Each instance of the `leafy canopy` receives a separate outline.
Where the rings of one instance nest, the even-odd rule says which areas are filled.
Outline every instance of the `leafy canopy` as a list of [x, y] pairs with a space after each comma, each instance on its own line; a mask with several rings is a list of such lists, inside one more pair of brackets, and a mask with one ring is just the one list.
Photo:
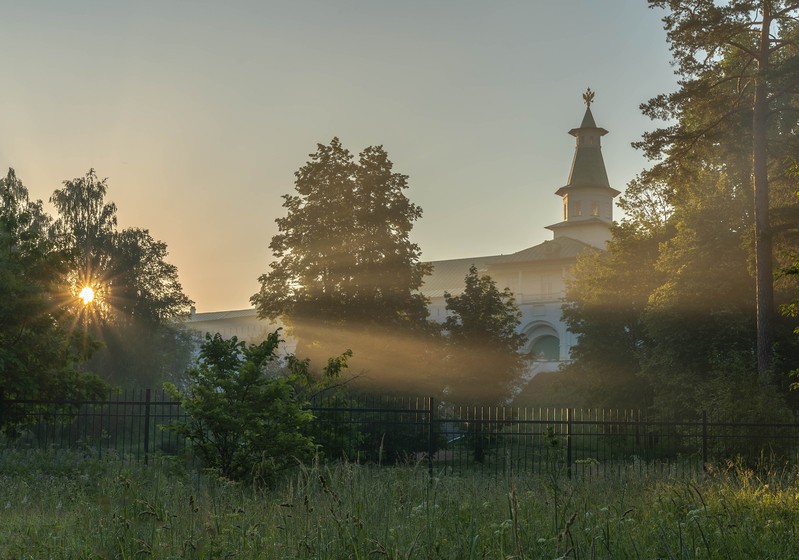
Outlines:
[[106, 387], [94, 376], [82, 373], [78, 365], [90, 355], [95, 346], [84, 338], [74, 306], [75, 301], [68, 291], [65, 255], [52, 244], [46, 233], [51, 219], [43, 211], [41, 201], [30, 201], [27, 189], [10, 168], [5, 178], [0, 179], [0, 394], [9, 399], [54, 399], [58, 400], [96, 398]]
[[364, 369], [382, 372], [393, 366], [383, 358], [404, 344], [398, 339], [428, 329], [426, 300], [418, 290], [431, 267], [420, 262], [420, 248], [408, 239], [413, 225], [421, 215], [421, 209], [409, 201], [404, 192], [408, 187], [407, 176], [393, 171], [393, 165], [382, 146], [367, 147], [356, 158], [334, 137], [328, 145], [319, 144], [307, 163], [295, 173], [295, 193], [282, 196], [287, 215], [276, 220], [279, 231], [269, 245], [274, 257], [270, 270], [259, 278], [262, 287], [251, 299], [261, 318], [281, 318], [290, 326], [292, 335], [299, 339], [298, 353], [316, 360], [337, 354], [344, 348], [351, 348]]
[[[787, 299], [786, 284], [773, 285], [773, 272], [796, 244], [797, 205], [784, 162], [799, 150], [795, 118], [798, 105], [796, 84], [797, 6], [784, 2], [748, 1], [675, 0], [649, 2], [667, 10], [664, 21], [681, 86], [676, 92], [655, 97], [641, 107], [646, 115], [668, 123], [646, 134], [637, 145], [654, 163], [631, 184], [621, 202], [627, 217], [614, 231], [607, 253], [586, 255], [575, 269], [563, 313], [571, 331], [579, 336], [567, 373], [593, 404], [645, 405], [651, 403], [665, 414], [696, 414], [709, 406], [729, 407], [723, 413], [732, 413], [731, 399], [710, 399], [707, 395], [753, 392], [751, 380], [769, 381], [784, 391], [788, 357], [796, 353], [788, 322], [774, 318], [775, 304]], [[771, 411], [780, 408], [774, 387], [764, 388], [755, 401], [772, 403]], [[752, 116], [765, 110], [764, 121]]]
[[407, 187], [407, 176], [392, 171], [393, 166], [382, 146], [368, 147], [359, 154], [358, 162], [335, 137], [328, 146], [320, 144], [310, 160], [296, 172], [296, 195], [283, 195], [287, 216], [276, 220], [280, 233], [273, 237], [270, 247], [276, 260], [270, 265], [271, 271], [260, 277], [261, 290], [251, 298], [262, 317], [307, 317], [330, 322], [364, 322], [389, 324], [419, 321], [426, 317], [425, 301], [417, 292], [429, 267], [419, 262], [420, 248], [408, 239], [413, 224], [421, 215], [421, 209], [409, 201], [403, 192]]
[[511, 291], [507, 288], [501, 292], [489, 275], [481, 275], [473, 264], [465, 278], [465, 289], [458, 297], [445, 292], [446, 309], [450, 313], [443, 326], [449, 363], [450, 397], [459, 400], [472, 400], [478, 398], [482, 401], [497, 402], [509, 396], [512, 384], [518, 380], [526, 364], [525, 358], [520, 352], [526, 342], [525, 335], [517, 332], [521, 316]]
[[668, 10], [663, 19], [677, 74], [681, 77], [680, 89], [674, 93], [659, 95], [642, 106], [643, 112], [654, 119], [672, 120], [669, 125], [645, 134], [638, 146], [657, 163], [649, 175], [653, 182], [662, 182], [662, 174], [680, 175], [686, 160], [703, 159], [718, 146], [734, 157], [705, 161], [720, 166], [734, 168], [751, 192], [756, 297], [757, 347], [757, 371], [762, 382], [771, 381], [774, 365], [775, 305], [773, 281], [774, 267], [772, 249], [773, 230], [771, 224], [772, 189], [785, 175], [785, 160], [780, 155], [797, 153], [795, 118], [797, 109], [799, 62], [799, 5], [789, 0], [649, 0], [650, 6]]
[[57, 218], [49, 230], [57, 246], [67, 257], [69, 286], [76, 296], [86, 285], [94, 289], [95, 299], [86, 308], [87, 326], [91, 333], [105, 344], [103, 349], [96, 353], [89, 365], [108, 379], [119, 384], [148, 384], [161, 381], [186, 367], [193, 345], [190, 335], [177, 329], [174, 320], [188, 313], [192, 302], [183, 292], [176, 267], [166, 261], [168, 253], [166, 244], [153, 238], [147, 229], [135, 228], [117, 230], [116, 205], [106, 201], [107, 179], [99, 179], [95, 171], [91, 168], [86, 175], [64, 182], [63, 187], [52, 194], [51, 201], [57, 210]]

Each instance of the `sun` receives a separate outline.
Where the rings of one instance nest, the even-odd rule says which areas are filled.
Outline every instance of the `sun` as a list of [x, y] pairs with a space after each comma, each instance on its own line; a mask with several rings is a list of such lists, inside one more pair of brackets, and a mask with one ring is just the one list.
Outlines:
[[87, 305], [93, 301], [95, 296], [94, 290], [90, 286], [85, 286], [78, 295], [83, 301], [84, 304]]

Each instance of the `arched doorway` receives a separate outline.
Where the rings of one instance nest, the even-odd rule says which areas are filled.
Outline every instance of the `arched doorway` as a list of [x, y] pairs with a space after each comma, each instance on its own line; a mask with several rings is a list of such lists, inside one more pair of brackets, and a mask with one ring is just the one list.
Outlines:
[[560, 357], [560, 341], [556, 336], [550, 335], [543, 335], [534, 340], [531, 347], [531, 352], [534, 359], [542, 361], [558, 361]]
[[533, 361], [544, 361], [551, 362], [560, 360], [560, 339], [556, 330], [548, 323], [539, 322], [527, 326], [524, 331], [528, 341], [525, 351]]

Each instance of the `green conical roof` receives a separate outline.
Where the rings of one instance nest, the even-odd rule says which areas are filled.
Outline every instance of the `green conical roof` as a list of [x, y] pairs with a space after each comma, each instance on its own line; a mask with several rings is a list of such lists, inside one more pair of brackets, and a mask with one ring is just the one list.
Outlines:
[[563, 195], [563, 189], [575, 187], [597, 187], [611, 189], [615, 194], [619, 193], [610, 187], [601, 150], [600, 138], [609, 132], [603, 128], [597, 127], [589, 106], [579, 128], [570, 130], [569, 134], [577, 138], [577, 144], [567, 185], [557, 191], [557, 195]]
[[584, 187], [610, 187], [601, 151], [599, 147], [578, 146], [576, 150], [569, 179], [567, 186], [573, 187], [577, 186]]

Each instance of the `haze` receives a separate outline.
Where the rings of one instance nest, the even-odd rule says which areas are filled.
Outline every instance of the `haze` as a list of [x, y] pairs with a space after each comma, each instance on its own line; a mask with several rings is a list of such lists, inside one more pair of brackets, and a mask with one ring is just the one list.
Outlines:
[[402, 2], [348, 1], [114, 2], [78, 0], [11, 4], [3, 8], [4, 30], [0, 38], [0, 66], [5, 80], [0, 97], [0, 167], [14, 167], [34, 198], [48, 199], [63, 180], [81, 176], [91, 167], [109, 180], [109, 199], [118, 204], [119, 227], [142, 226], [169, 245], [169, 261], [177, 265], [184, 290], [200, 311], [246, 308], [271, 258], [268, 245], [276, 230], [274, 219], [285, 214], [280, 196], [293, 190], [294, 173], [317, 147], [337, 135], [354, 154], [369, 145], [383, 144], [399, 172], [410, 175], [408, 197], [425, 210], [412, 235], [426, 261], [513, 252], [551, 237], [543, 226], [559, 221], [561, 201], [553, 192], [566, 182], [575, 140], [565, 132], [579, 125], [584, 109], [580, 95], [589, 86], [597, 92], [592, 109], [598, 125], [610, 130], [602, 146], [611, 185], [620, 190], [647, 164], [629, 145], [654, 126], [637, 110], [641, 101], [676, 88], [659, 12], [648, 9], [644, 0], [530, 2], [406, 1]]

